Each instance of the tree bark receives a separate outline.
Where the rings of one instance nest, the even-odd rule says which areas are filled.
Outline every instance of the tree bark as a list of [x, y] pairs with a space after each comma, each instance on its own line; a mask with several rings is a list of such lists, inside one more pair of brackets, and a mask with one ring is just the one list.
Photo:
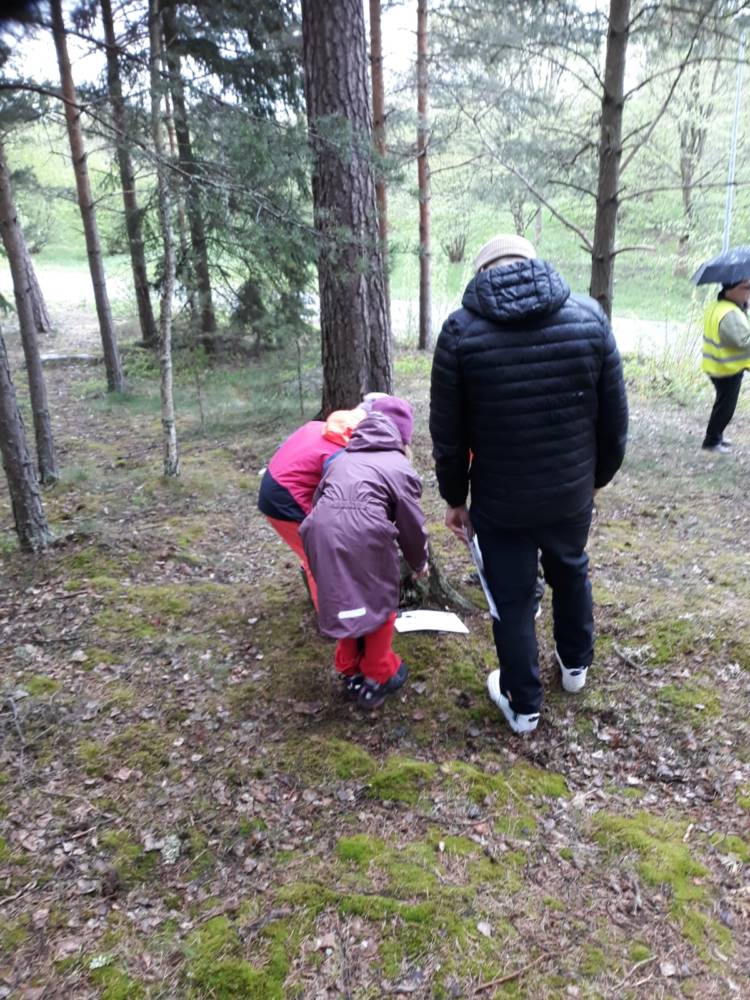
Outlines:
[[13, 197], [9, 173], [3, 147], [0, 142], [0, 233], [10, 268], [28, 379], [36, 442], [39, 478], [42, 483], [47, 484], [57, 481], [58, 477], [54, 444], [46, 388], [38, 344], [33, 302], [33, 292], [30, 284], [28, 267], [30, 260], [23, 233], [19, 223]]
[[161, 410], [164, 435], [164, 474], [168, 477], [177, 477], [180, 471], [179, 451], [176, 430], [173, 388], [171, 340], [172, 304], [175, 276], [175, 256], [169, 185], [165, 172], [166, 151], [161, 116], [161, 82], [160, 78], [161, 34], [160, 0], [150, 0], [149, 5], [151, 117], [151, 128], [156, 157], [159, 214], [163, 247], [163, 278], [160, 303], [159, 336]]
[[[187, 234], [187, 221], [183, 185], [177, 185], [175, 189], [177, 233], [179, 251], [176, 262], [176, 280], [180, 281], [184, 289], [192, 324], [198, 325], [199, 309], [196, 299], [196, 284], [192, 269], [192, 264]], [[178, 158], [178, 149], [169, 89], [164, 92], [164, 116], [171, 158], [176, 162]], [[168, 73], [168, 67], [162, 49], [162, 64], [164, 73]]]
[[431, 292], [430, 175], [427, 150], [429, 141], [428, 114], [428, 9], [427, 0], [418, 0], [417, 9], [417, 108], [418, 112], [417, 155], [419, 202], [419, 252], [420, 256], [419, 301], [419, 325], [418, 346], [421, 351], [431, 347], [432, 338], [431, 317]]
[[377, 217], [371, 144], [372, 124], [367, 83], [367, 56], [364, 17], [361, 0], [302, 0], [303, 54], [309, 136], [314, 155], [313, 186], [314, 223], [318, 239], [318, 264], [323, 380], [322, 412], [354, 406], [366, 391], [392, 391], [392, 343]]
[[67, 128], [76, 183], [78, 200], [83, 225], [102, 344], [109, 391], [122, 391], [125, 386], [112, 319], [93, 200], [87, 167], [80, 117], [67, 47], [61, 0], [50, 0], [53, 39], [56, 47]]
[[24, 239], [25, 267], [25, 272], [32, 303], [36, 333], [45, 334], [50, 333], [52, 329], [52, 324], [43, 294], [41, 290], [30, 253]]
[[117, 136], [116, 151], [119, 169], [132, 272], [143, 345], [153, 348], [157, 346], [158, 336], [149, 291], [142, 228], [142, 216], [137, 203], [135, 176], [128, 138], [126, 111], [120, 75], [118, 51], [112, 14], [111, 0], [100, 0], [106, 47], [108, 89], [114, 128]]
[[370, 58], [371, 70], [374, 144], [379, 160], [377, 164], [375, 186], [387, 308], [390, 316], [389, 262], [388, 243], [388, 212], [387, 189], [384, 169], [387, 150], [385, 108], [384, 63], [382, 41], [381, 0], [370, 0], [369, 6], [370, 22]]
[[610, 0], [609, 19], [601, 113], [599, 151], [599, 170], [591, 272], [590, 293], [601, 305], [609, 318], [612, 313], [615, 249], [618, 208], [619, 170], [622, 151], [622, 127], [624, 100], [624, 82], [629, 29], [631, 0]]
[[9, 367], [8, 358], [4, 340], [0, 333], [0, 450], [8, 484], [15, 526], [21, 549], [30, 552], [39, 552], [49, 544], [51, 536], [43, 509], [38, 485], [26, 440], [23, 422], [18, 406]]
[[177, 38], [176, 20], [173, 9], [165, 7], [162, 12], [164, 29], [166, 58], [170, 69], [169, 75], [174, 124], [178, 147], [179, 165], [186, 184], [186, 207], [192, 245], [192, 266], [196, 280], [199, 303], [203, 346], [209, 352], [216, 348], [212, 335], [216, 332], [216, 321], [212, 298], [212, 294], [205, 229], [200, 201], [199, 180], [200, 171], [193, 152], [186, 107], [179, 55], [175, 49]]

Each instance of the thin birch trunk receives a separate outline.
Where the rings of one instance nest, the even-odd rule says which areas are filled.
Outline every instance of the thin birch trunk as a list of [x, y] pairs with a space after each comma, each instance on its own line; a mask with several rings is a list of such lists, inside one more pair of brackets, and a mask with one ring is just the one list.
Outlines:
[[[176, 279], [180, 281], [184, 288], [192, 324], [198, 323], [198, 305], [196, 301], [195, 279], [193, 273], [190, 251], [187, 235], [187, 222], [183, 184], [178, 184], [175, 192], [176, 202], [176, 213], [179, 254], [176, 264]], [[168, 89], [164, 91], [165, 115], [164, 114], [171, 158], [176, 162], [178, 158], [178, 149], [170, 95]], [[162, 51], [162, 64], [163, 72], [168, 73], [168, 67], [167, 62]]]
[[387, 152], [385, 110], [384, 61], [382, 42], [381, 0], [370, 0], [369, 6], [370, 24], [370, 55], [372, 90], [373, 124], [373, 136], [375, 148], [380, 162], [376, 166], [375, 188], [387, 308], [390, 316], [389, 258], [388, 247], [388, 215], [387, 188], [384, 173], [384, 165]]
[[76, 183], [78, 200], [83, 225], [102, 344], [109, 391], [122, 391], [125, 386], [112, 319], [93, 200], [87, 167], [80, 116], [67, 47], [61, 0], [50, 0], [53, 39], [56, 47], [67, 128]]
[[21, 549], [28, 552], [39, 552], [51, 542], [51, 535], [44, 512], [39, 489], [26, 439], [22, 417], [18, 407], [10, 371], [4, 339], [0, 333], [0, 451], [9, 489], [14, 522]]
[[216, 332], [216, 320], [213, 304], [206, 236], [199, 191], [199, 172], [193, 151], [188, 121], [179, 54], [175, 50], [177, 38], [176, 22], [173, 9], [165, 8], [162, 13], [165, 31], [166, 56], [170, 69], [170, 85], [174, 123], [178, 147], [179, 165], [186, 183], [186, 207], [192, 245], [192, 267], [196, 280], [201, 320], [202, 342], [206, 350], [210, 352], [216, 349], [212, 335]]
[[423, 350], [430, 348], [432, 340], [431, 317], [431, 290], [430, 175], [427, 151], [429, 138], [428, 113], [428, 0], [418, 0], [417, 35], [417, 108], [418, 112], [417, 157], [419, 201], [419, 326], [418, 349]]
[[171, 342], [172, 304], [175, 275], [175, 262], [174, 241], [171, 217], [170, 193], [165, 170], [166, 151], [161, 118], [161, 96], [162, 82], [160, 75], [161, 37], [160, 0], [149, 0], [151, 128], [156, 157], [159, 215], [164, 253], [164, 272], [160, 302], [159, 331], [160, 378], [162, 424], [164, 432], [164, 474], [168, 477], [177, 477], [180, 472], [180, 466], [174, 406]]
[[143, 344], [152, 348], [157, 346], [158, 336], [149, 291], [142, 227], [142, 216], [137, 203], [135, 176], [127, 131], [126, 108], [122, 90], [117, 44], [110, 0], [100, 0], [106, 47], [108, 89], [113, 123], [117, 138], [116, 152], [118, 163], [135, 294]]
[[590, 293], [601, 305], [608, 317], [612, 314], [616, 233], [619, 202], [619, 174], [622, 151], [622, 130], [624, 99], [624, 86], [631, 0], [610, 0], [609, 20], [601, 114], [599, 150], [599, 168], [590, 289]]
[[13, 197], [9, 172], [2, 143], [0, 143], [0, 233], [12, 276], [20, 332], [26, 364], [36, 443], [39, 477], [41, 483], [48, 484], [57, 481], [58, 477], [53, 436], [44, 376], [39, 349], [33, 303], [33, 293], [29, 280], [28, 267], [29, 257], [23, 233], [19, 223]]

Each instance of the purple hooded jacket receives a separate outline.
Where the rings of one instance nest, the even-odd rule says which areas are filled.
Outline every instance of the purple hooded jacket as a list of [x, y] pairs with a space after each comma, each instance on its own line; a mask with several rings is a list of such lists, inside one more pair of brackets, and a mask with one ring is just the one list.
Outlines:
[[404, 453], [404, 445], [396, 425], [384, 414], [373, 412], [358, 425], [347, 448], [331, 460], [316, 492], [313, 510], [301, 524], [300, 535], [318, 588], [320, 628], [323, 634], [335, 638], [358, 637], [372, 632], [382, 625], [398, 607], [400, 576], [399, 546], [410, 566], [418, 573], [427, 561], [427, 538], [424, 516], [419, 503], [422, 491], [421, 482]]

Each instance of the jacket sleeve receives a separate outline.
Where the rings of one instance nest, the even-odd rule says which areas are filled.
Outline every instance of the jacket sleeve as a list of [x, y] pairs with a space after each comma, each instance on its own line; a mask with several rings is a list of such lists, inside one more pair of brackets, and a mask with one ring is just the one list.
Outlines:
[[466, 501], [469, 488], [469, 459], [470, 445], [468, 411], [457, 348], [459, 331], [457, 322], [452, 315], [444, 324], [437, 342], [432, 365], [429, 427], [433, 443], [433, 452], [439, 493], [450, 507], [462, 506]]
[[746, 317], [742, 310], [738, 308], [730, 311], [722, 318], [719, 324], [719, 333], [722, 346], [738, 349], [746, 348], [750, 342], [750, 326]]
[[595, 474], [595, 489], [607, 486], [622, 464], [626, 447], [628, 423], [628, 412], [627, 397], [620, 357], [612, 331], [608, 321], [605, 319], [604, 357], [598, 384], [597, 452]]
[[427, 534], [424, 515], [420, 503], [422, 488], [421, 480], [410, 466], [399, 482], [396, 490], [393, 517], [398, 534], [398, 543], [406, 560], [415, 572], [422, 571], [427, 561]]

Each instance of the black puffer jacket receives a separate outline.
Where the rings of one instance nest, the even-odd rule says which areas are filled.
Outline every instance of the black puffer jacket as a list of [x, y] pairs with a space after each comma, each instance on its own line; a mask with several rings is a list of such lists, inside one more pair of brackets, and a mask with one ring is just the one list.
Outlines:
[[447, 318], [437, 343], [432, 370], [430, 425], [440, 494], [451, 507], [465, 503], [471, 481], [471, 519], [478, 532], [491, 530], [494, 525], [510, 527], [549, 524], [575, 516], [591, 505], [593, 489], [607, 485], [623, 461], [627, 431], [627, 401], [619, 355], [609, 323], [599, 305], [587, 296], [571, 294], [567, 284], [548, 262], [535, 259], [481, 272], [467, 286], [460, 309]]

